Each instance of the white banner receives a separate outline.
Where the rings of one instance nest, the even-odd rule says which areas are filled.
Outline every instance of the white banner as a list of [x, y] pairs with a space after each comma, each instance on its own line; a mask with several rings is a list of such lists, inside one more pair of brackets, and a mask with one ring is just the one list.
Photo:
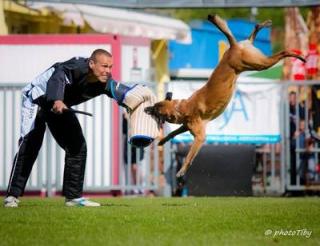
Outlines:
[[[280, 141], [280, 122], [279, 118], [280, 112], [280, 86], [275, 83], [238, 83], [237, 88], [228, 106], [222, 115], [212, 121], [207, 125], [206, 138], [208, 143], [218, 142], [223, 143], [253, 143], [257, 144], [270, 143], [275, 143]], [[186, 99], [196, 90], [204, 85], [204, 83], [196, 82], [170, 82], [167, 90], [173, 92], [173, 99]], [[192, 135], [188, 132], [175, 137], [173, 142], [188, 142], [193, 140]], [[170, 131], [176, 129], [179, 125], [169, 124]]]

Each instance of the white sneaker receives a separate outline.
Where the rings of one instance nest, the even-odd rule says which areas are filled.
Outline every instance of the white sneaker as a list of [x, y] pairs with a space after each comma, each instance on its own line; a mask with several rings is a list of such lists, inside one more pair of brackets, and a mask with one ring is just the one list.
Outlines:
[[9, 196], [5, 198], [4, 201], [4, 207], [18, 207], [18, 203], [20, 202], [16, 197], [12, 196]]
[[100, 203], [94, 202], [87, 199], [89, 198], [85, 198], [81, 197], [83, 198], [67, 199], [66, 200], [65, 205], [71, 207], [76, 206], [95, 207], [101, 206]]

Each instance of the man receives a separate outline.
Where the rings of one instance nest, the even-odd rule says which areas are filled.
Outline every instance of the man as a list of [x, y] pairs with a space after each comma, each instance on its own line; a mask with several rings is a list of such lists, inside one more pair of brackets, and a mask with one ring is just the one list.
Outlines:
[[[299, 128], [301, 121], [305, 121], [305, 108], [304, 103], [300, 102], [297, 98], [297, 95], [295, 91], [291, 91], [289, 94], [289, 106], [290, 120], [289, 118], [290, 126], [289, 124], [290, 130], [290, 184], [292, 185], [296, 185], [297, 170], [296, 159], [297, 155], [296, 152], [296, 148], [300, 146], [296, 146], [296, 140], [299, 135]], [[298, 109], [298, 113], [297, 110], [295, 110]]]
[[36, 78], [28, 85], [23, 89], [22, 112], [21, 137], [19, 141], [19, 148], [14, 160], [7, 191], [7, 196], [4, 201], [4, 207], [18, 207], [19, 202], [18, 197], [23, 195], [26, 184], [43, 141], [46, 125], [47, 124], [53, 136], [57, 142], [65, 151], [65, 164], [62, 194], [66, 197], [66, 206], [100, 206], [99, 203], [82, 198], [83, 186], [87, 151], [85, 138], [78, 120], [74, 113], [68, 110], [69, 107], [76, 105], [102, 94], [106, 95], [117, 100], [122, 106], [127, 106], [122, 102], [125, 95], [131, 88], [115, 82], [111, 76], [111, 71], [113, 64], [112, 54], [102, 49], [97, 49], [92, 54], [90, 58], [73, 58], [65, 62], [55, 64]]

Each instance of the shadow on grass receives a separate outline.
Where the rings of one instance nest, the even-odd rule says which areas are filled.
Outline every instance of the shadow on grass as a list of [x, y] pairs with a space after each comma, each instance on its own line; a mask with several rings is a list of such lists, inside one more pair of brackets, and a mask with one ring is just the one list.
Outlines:
[[164, 203], [162, 204], [161, 205], [161, 206], [174, 207], [190, 206], [188, 205], [190, 204], [186, 204], [174, 203]]
[[108, 207], [130, 207], [130, 205], [126, 204], [101, 204], [101, 206]]

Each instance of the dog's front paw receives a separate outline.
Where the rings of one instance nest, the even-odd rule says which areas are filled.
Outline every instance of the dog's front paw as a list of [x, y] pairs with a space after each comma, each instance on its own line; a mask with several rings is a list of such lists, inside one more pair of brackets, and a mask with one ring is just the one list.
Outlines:
[[216, 14], [209, 14], [208, 17], [209, 22], [210, 20], [214, 20], [216, 16]]
[[158, 145], [161, 146], [166, 142], [165, 138], [163, 138], [159, 141]]
[[185, 170], [184, 169], [180, 169], [176, 175], [177, 178], [180, 178], [184, 176], [185, 174]]
[[264, 27], [268, 27], [272, 26], [272, 20], [265, 20], [267, 21], [263, 22]]

